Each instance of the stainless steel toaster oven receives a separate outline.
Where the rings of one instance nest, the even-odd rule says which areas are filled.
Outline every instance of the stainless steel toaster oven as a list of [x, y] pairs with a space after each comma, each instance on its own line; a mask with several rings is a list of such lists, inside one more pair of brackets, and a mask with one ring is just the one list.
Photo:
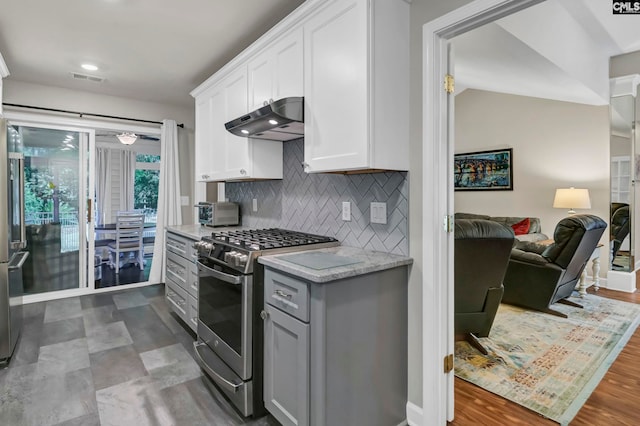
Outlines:
[[195, 206], [198, 210], [198, 222], [203, 225], [215, 227], [216, 226], [230, 226], [239, 225], [239, 208], [238, 204], [229, 202], [200, 202]]

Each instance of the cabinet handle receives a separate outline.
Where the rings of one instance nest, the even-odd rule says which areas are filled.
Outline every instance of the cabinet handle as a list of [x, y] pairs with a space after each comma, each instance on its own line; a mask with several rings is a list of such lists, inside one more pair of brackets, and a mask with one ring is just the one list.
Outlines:
[[240, 173], [243, 175], [246, 175], [247, 173], [245, 169], [240, 169]]
[[210, 176], [205, 174], [203, 174], [202, 177], [202, 179], [209, 179]]
[[301, 163], [303, 168], [305, 168], [305, 169], [309, 167], [309, 164], [305, 162], [303, 162]]
[[266, 320], [269, 316], [269, 313], [263, 310], [262, 310], [260, 314], [260, 316], [262, 320]]
[[285, 291], [279, 290], [281, 289], [276, 289], [274, 292], [275, 294], [279, 296], [287, 299], [291, 299], [292, 297], [292, 295], [284, 292]]

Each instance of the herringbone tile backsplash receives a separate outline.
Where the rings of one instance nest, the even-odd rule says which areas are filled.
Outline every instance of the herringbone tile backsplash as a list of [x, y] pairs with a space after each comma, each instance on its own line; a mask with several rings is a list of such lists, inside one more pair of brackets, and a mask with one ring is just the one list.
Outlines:
[[[308, 174], [303, 171], [303, 139], [284, 143], [284, 180], [226, 183], [226, 198], [241, 205], [242, 225], [257, 228], [276, 227], [335, 237], [344, 245], [408, 255], [408, 183], [406, 173], [398, 172], [346, 175], [336, 174]], [[370, 202], [387, 202], [387, 224], [370, 224]], [[351, 201], [351, 222], [341, 220], [343, 201]], [[252, 201], [255, 197], [258, 203], [258, 212], [252, 212]]]

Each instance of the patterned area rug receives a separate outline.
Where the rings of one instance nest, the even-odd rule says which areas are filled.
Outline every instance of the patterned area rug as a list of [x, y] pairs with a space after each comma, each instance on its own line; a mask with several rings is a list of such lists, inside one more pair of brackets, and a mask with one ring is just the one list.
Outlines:
[[530, 409], [563, 425], [568, 424], [580, 409], [636, 329], [640, 320], [640, 305], [617, 301], [588, 294], [585, 299], [574, 298], [573, 300], [584, 305], [584, 310], [556, 303], [553, 308], [569, 315], [567, 319], [501, 304], [489, 337], [480, 339], [481, 343], [488, 349], [489, 355], [485, 356], [465, 342], [457, 342], [455, 350], [455, 372], [456, 376]]

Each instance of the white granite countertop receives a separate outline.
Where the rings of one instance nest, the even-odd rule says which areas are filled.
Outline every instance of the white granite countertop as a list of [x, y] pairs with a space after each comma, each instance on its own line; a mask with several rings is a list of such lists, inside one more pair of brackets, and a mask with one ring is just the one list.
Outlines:
[[214, 227], [203, 226], [199, 224], [193, 224], [189, 225], [181, 225], [167, 226], [166, 228], [167, 232], [172, 232], [195, 241], [200, 239], [205, 236], [211, 236], [212, 232], [223, 231], [233, 229], [238, 229], [242, 228], [238, 226], [232, 227]]
[[[336, 280], [393, 268], [413, 264], [413, 258], [383, 252], [379, 252], [344, 246], [284, 254], [259, 256], [258, 262], [264, 265], [315, 283], [324, 283]], [[323, 264], [325, 266], [332, 261], [339, 263], [350, 263], [341, 266], [323, 267], [322, 262], [316, 262], [321, 268], [308, 267], [291, 262], [295, 259], [298, 263], [301, 259], [307, 259], [313, 263], [314, 258], [322, 260], [329, 260]], [[301, 257], [302, 254], [310, 254], [311, 256]], [[292, 261], [287, 261], [288, 256]]]

